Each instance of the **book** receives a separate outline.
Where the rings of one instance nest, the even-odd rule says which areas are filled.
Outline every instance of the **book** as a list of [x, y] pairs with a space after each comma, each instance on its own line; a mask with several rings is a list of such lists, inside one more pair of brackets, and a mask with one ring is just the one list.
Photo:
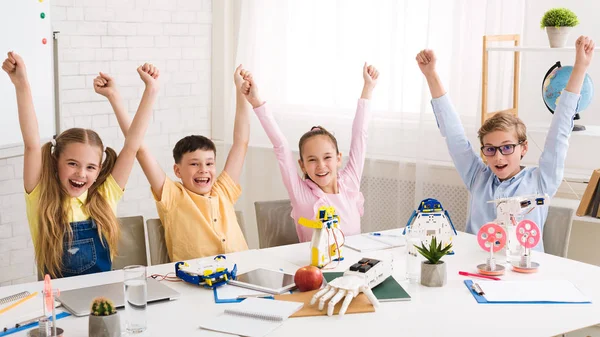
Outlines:
[[597, 187], [600, 180], [600, 168], [593, 171], [585, 191], [582, 197], [578, 208], [576, 212], [576, 216], [583, 216], [588, 215], [591, 211], [591, 204], [594, 194], [597, 190]]
[[473, 288], [473, 280], [464, 280], [465, 284], [475, 298], [478, 303], [501, 304], [536, 304], [540, 303], [549, 304], [562, 304], [567, 303], [588, 304], [592, 301], [581, 292], [572, 282], [565, 280], [549, 280], [527, 281], [478, 281], [477, 284], [484, 294], [478, 294]]
[[593, 196], [592, 201], [590, 205], [591, 211], [590, 216], [594, 217], [598, 217], [598, 213], [600, 206], [600, 184], [599, 184], [596, 189], [595, 193]]
[[[381, 302], [400, 301], [410, 301], [411, 297], [395, 279], [393, 276], [390, 276], [380, 284], [372, 289], [373, 293], [377, 299]], [[343, 276], [343, 272], [324, 272], [323, 275], [325, 280], [329, 282], [338, 277]]]
[[293, 314], [303, 307], [305, 303], [250, 297], [239, 303], [225, 309], [223, 313], [215, 317], [204, 317], [200, 324], [201, 328], [209, 330], [239, 335], [242, 336], [261, 337], [267, 335], [278, 327]]
[[345, 237], [344, 246], [360, 252], [365, 252], [386, 249], [404, 246], [407, 243], [400, 229], [399, 230], [387, 231], [383, 233], [367, 233]]

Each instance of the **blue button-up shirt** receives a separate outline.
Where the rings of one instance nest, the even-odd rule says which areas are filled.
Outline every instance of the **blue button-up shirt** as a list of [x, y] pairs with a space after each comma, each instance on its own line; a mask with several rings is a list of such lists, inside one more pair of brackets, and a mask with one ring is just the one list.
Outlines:
[[[526, 167], [513, 177], [504, 181], [500, 180], [482, 160], [467, 138], [460, 120], [452, 104], [448, 94], [432, 100], [433, 109], [441, 134], [445, 138], [453, 162], [471, 195], [469, 213], [465, 230], [469, 233], [476, 234], [483, 225], [496, 219], [496, 204], [487, 202], [494, 199], [535, 194], [546, 194], [550, 197], [554, 196], [563, 178], [564, 172], [564, 164], [569, 144], [568, 140], [573, 127], [573, 121], [580, 95], [571, 93], [564, 90], [561, 95], [550, 126], [543, 151], [540, 158], [538, 167]], [[535, 221], [542, 230], [548, 213], [548, 206], [537, 206], [523, 218]], [[543, 251], [543, 244], [541, 240], [534, 250]]]

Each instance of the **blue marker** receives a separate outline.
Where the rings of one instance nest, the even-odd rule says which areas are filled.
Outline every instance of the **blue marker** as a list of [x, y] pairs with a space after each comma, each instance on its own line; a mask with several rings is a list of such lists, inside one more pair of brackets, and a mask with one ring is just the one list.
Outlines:
[[388, 234], [384, 234], [377, 232], [373, 232], [375, 233], [369, 233], [370, 235], [375, 236], [380, 236], [397, 237], [401, 237], [401, 235], [394, 235]]

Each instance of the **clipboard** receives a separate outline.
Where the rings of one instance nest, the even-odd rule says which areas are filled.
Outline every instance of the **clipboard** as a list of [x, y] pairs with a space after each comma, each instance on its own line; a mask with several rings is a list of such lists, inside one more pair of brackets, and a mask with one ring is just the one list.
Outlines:
[[[237, 297], [239, 296], [224, 298], [226, 297], [219, 297], [219, 289], [222, 289], [224, 287], [234, 287], [236, 286], [228, 285], [227, 284], [220, 287], [214, 288], [213, 291], [214, 300], [216, 304], [231, 303], [238, 303], [242, 302], [245, 298], [250, 297], [256, 297], [270, 299], [274, 299], [273, 295], [266, 294], [261, 296], [260, 292], [256, 291], [256, 296], [253, 294], [243, 297]], [[235, 287], [240, 289], [242, 292], [251, 293], [254, 291], [239, 287]]]
[[481, 295], [477, 294], [472, 288], [473, 280], [464, 280], [464, 283], [469, 291], [473, 296], [477, 302], [477, 303], [482, 304], [590, 304], [593, 302], [587, 301], [568, 302], [562, 301], [489, 301], [485, 298], [485, 294]]

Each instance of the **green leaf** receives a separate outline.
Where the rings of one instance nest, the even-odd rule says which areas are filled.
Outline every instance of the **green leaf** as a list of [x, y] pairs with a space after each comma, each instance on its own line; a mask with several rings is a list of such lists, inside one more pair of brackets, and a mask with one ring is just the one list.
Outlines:
[[544, 13], [540, 23], [540, 26], [542, 29], [546, 27], [573, 27], [579, 24], [578, 18], [575, 13], [570, 10], [566, 8], [553, 8]]

